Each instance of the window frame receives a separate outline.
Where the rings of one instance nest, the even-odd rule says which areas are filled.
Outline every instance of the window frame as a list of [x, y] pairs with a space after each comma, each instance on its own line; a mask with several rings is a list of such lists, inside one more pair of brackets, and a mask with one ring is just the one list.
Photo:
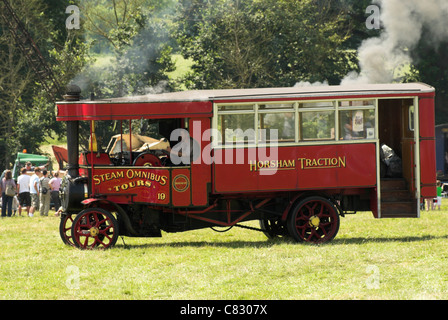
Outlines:
[[[267, 146], [273, 141], [264, 141], [260, 139], [259, 134], [261, 127], [260, 115], [265, 114], [283, 114], [286, 112], [294, 112], [294, 139], [282, 140], [277, 140], [278, 146], [301, 145], [312, 145], [340, 143], [370, 143], [378, 140], [378, 122], [378, 98], [358, 98], [350, 99], [345, 98], [343, 99], [327, 99], [305, 100], [292, 100], [237, 102], [221, 102], [213, 104], [213, 111], [212, 126], [213, 132], [219, 132], [222, 140], [218, 141], [219, 136], [212, 139], [212, 147], [216, 147], [220, 148], [241, 146], [245, 147], [250, 146]], [[342, 139], [340, 129], [340, 111], [357, 111], [360, 110], [373, 110], [374, 118], [374, 138], [369, 138], [365, 137], [351, 140]], [[253, 142], [225, 143], [225, 128], [218, 129], [218, 120], [221, 115], [246, 115], [252, 113], [254, 117], [253, 127], [256, 139]], [[329, 139], [303, 139], [302, 124], [302, 114], [309, 112], [327, 112], [328, 110], [334, 113], [334, 136]], [[224, 106], [231, 106], [233, 105], [237, 106], [252, 105], [252, 110], [244, 110], [240, 109], [228, 110], [219, 110]], [[368, 101], [372, 104], [364, 105], [359, 105], [341, 106], [340, 104], [346, 101], [352, 102], [361, 101]], [[260, 106], [268, 106], [271, 105], [289, 105], [292, 107], [266, 108], [260, 108]], [[305, 106], [316, 103], [329, 104], [326, 106]]]

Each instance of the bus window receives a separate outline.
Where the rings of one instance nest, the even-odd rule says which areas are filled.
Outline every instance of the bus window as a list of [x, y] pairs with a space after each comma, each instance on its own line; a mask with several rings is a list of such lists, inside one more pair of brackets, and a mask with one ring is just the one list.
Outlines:
[[335, 122], [334, 111], [315, 111], [311, 112], [301, 112], [300, 115], [301, 140], [331, 140], [335, 138], [334, 133], [334, 124]]
[[364, 139], [375, 139], [375, 105], [373, 100], [354, 100], [352, 101], [339, 101], [339, 135], [341, 140]]
[[296, 122], [294, 104], [267, 104], [258, 106], [258, 128], [259, 132], [258, 136], [259, 142], [277, 141], [278, 142], [295, 142]]
[[299, 108], [300, 115], [299, 117], [300, 137], [302, 141], [313, 140], [331, 140], [335, 138], [334, 132], [335, 124], [335, 114], [333, 101], [320, 101], [318, 102], [312, 102], [300, 103]]
[[259, 119], [258, 123], [259, 133], [259, 142], [266, 141], [291, 142], [295, 141], [295, 112], [286, 112], [284, 113], [259, 113]]
[[375, 138], [375, 131], [374, 110], [345, 110], [339, 112], [340, 134], [341, 139], [345, 140], [358, 139], [371, 139]]
[[218, 116], [218, 129], [221, 134], [220, 139], [218, 142], [219, 144], [240, 143], [254, 143], [255, 139], [254, 120], [254, 114], [244, 114], [241, 113], [237, 114], [222, 114]]

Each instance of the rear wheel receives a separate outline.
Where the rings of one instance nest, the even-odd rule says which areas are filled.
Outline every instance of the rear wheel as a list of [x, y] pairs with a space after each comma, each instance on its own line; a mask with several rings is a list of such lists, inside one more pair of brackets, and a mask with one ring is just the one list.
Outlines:
[[340, 221], [338, 211], [333, 203], [328, 199], [318, 196], [313, 196], [301, 200], [292, 210], [289, 215], [287, 226], [290, 234], [295, 240], [301, 242], [303, 241], [313, 243], [323, 243], [331, 241], [336, 235], [339, 229]]
[[263, 231], [264, 234], [270, 239], [272, 239], [284, 237], [288, 237], [289, 236], [288, 231], [285, 224], [282, 222], [280, 218], [276, 218], [272, 219], [259, 219], [260, 227]]
[[75, 246], [82, 249], [95, 249], [93, 248], [106, 249], [112, 247], [116, 242], [119, 236], [118, 223], [115, 217], [109, 212], [100, 208], [88, 208], [88, 209], [81, 211], [74, 219], [71, 231]]

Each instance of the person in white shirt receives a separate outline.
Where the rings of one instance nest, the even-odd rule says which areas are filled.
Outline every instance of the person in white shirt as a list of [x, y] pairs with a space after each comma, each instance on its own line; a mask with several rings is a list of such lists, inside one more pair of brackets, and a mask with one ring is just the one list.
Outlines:
[[31, 204], [30, 190], [29, 188], [30, 176], [26, 174], [27, 170], [25, 167], [21, 169], [21, 174], [18, 178], [17, 182], [18, 196], [19, 203], [18, 212], [20, 217], [21, 215], [22, 207], [26, 207], [25, 208], [28, 216]]
[[37, 168], [34, 169], [35, 174], [31, 176], [29, 185], [31, 198], [31, 207], [29, 211], [29, 217], [33, 217], [35, 209], [39, 210], [39, 189], [40, 181], [39, 177], [41, 173], [41, 169], [37, 167]]

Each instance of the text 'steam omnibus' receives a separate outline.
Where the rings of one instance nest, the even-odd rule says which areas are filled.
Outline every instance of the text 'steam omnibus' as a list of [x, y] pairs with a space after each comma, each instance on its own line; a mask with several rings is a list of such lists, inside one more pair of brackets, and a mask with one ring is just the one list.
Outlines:
[[[341, 216], [359, 211], [371, 211], [374, 218], [401, 217], [419, 217], [421, 200], [436, 197], [434, 122], [434, 88], [420, 83], [397, 84], [188, 91], [102, 100], [80, 100], [79, 88], [72, 85], [64, 100], [57, 103], [57, 120], [67, 122], [68, 167], [62, 190], [63, 201], [60, 233], [64, 242], [82, 248], [108, 248], [116, 243], [118, 236], [141, 237], [160, 237], [162, 232], [178, 232], [209, 227], [222, 229], [239, 226], [262, 231], [269, 237], [288, 237], [300, 242], [323, 243], [332, 240], [339, 230]], [[259, 220], [259, 227], [240, 223], [249, 220]]]

